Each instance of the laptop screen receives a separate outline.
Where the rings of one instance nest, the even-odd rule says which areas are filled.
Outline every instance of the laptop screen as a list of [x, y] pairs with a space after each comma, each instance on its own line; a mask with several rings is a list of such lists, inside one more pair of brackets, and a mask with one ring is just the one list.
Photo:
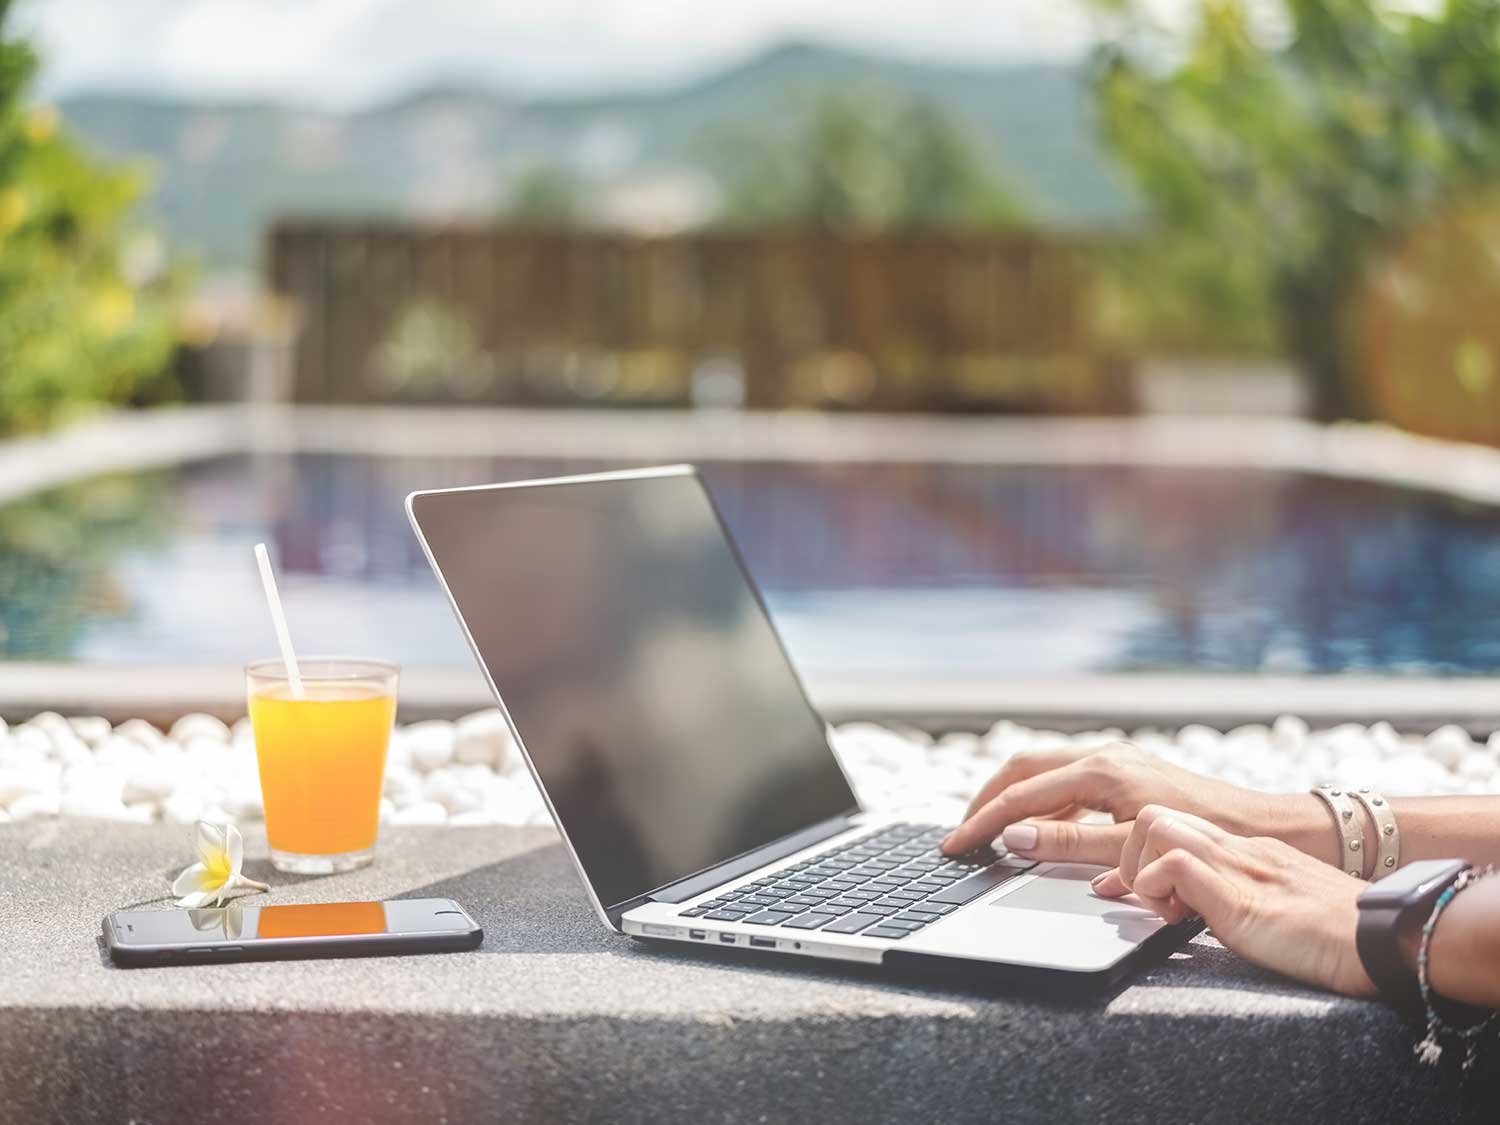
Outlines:
[[687, 469], [656, 475], [415, 495], [411, 509], [433, 558], [545, 787], [558, 818], [601, 905], [613, 906], [856, 807], [856, 801], [700, 481]]

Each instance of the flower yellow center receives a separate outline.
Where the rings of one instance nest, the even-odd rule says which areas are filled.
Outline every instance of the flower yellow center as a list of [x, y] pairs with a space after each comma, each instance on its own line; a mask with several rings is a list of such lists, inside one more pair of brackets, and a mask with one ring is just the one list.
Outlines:
[[231, 872], [230, 860], [227, 852], [220, 851], [206, 857], [205, 864], [208, 879], [215, 885], [222, 885], [229, 879]]

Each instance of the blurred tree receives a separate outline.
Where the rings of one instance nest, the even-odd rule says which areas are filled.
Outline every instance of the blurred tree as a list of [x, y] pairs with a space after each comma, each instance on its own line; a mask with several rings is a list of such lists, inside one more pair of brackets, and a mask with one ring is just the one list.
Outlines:
[[724, 190], [723, 218], [739, 224], [800, 223], [831, 229], [884, 229], [910, 227], [984, 227], [1016, 221], [1021, 211], [1016, 198], [999, 182], [979, 146], [960, 125], [933, 104], [878, 88], [824, 90], [798, 99], [780, 126], [733, 127], [712, 132], [705, 140], [706, 158]]
[[60, 129], [56, 111], [28, 106], [26, 95], [37, 66], [32, 49], [9, 33], [12, 0], [0, 0], [0, 434], [43, 427], [89, 405], [166, 394], [165, 369], [174, 345], [173, 305], [177, 290], [159, 244], [147, 234], [130, 230], [129, 213], [141, 187], [135, 174], [98, 165], [86, 157]]
[[582, 187], [573, 173], [557, 165], [544, 163], [531, 167], [520, 175], [504, 209], [507, 218], [521, 223], [543, 225], [572, 225], [581, 218], [584, 203]]
[[1102, 52], [1097, 91], [1103, 126], [1161, 223], [1154, 270], [1131, 288], [1137, 293], [1176, 289], [1179, 310], [1222, 319], [1222, 331], [1256, 335], [1255, 318], [1270, 316], [1285, 347], [1299, 360], [1311, 382], [1317, 410], [1325, 418], [1359, 415], [1364, 407], [1351, 369], [1348, 314], [1371, 263], [1443, 204], [1500, 176], [1500, 0], [1278, 0], [1196, 0], [1163, 23], [1152, 17], [1164, 8], [1147, 0], [1093, 0], [1123, 32]]

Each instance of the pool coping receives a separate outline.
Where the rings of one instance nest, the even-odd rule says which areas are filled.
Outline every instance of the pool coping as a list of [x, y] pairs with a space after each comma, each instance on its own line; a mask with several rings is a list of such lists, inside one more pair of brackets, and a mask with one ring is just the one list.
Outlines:
[[[1004, 418], [702, 411], [263, 405], [235, 404], [105, 414], [47, 435], [0, 442], [0, 502], [98, 474], [178, 464], [233, 454], [336, 453], [421, 457], [508, 456], [594, 461], [779, 461], [1200, 467], [1294, 471], [1439, 491], [1478, 502], [1500, 504], [1500, 450], [1409, 435], [1382, 425], [1343, 423], [1326, 427], [1288, 418]], [[1128, 674], [1045, 679], [920, 681], [813, 676], [814, 702], [832, 722], [858, 717], [898, 719], [930, 725], [971, 725], [1001, 717], [1060, 729], [1204, 722], [1223, 727], [1295, 713], [1316, 724], [1383, 719], [1417, 730], [1452, 721], [1487, 734], [1500, 714], [1500, 678], [1315, 677]], [[6, 662], [0, 682], [0, 714], [19, 716], [41, 709], [169, 719], [193, 709], [234, 716], [244, 711], [239, 667], [168, 667]], [[453, 715], [492, 703], [476, 671], [410, 668], [403, 677], [402, 707], [408, 717]]]
[[[1173, 728], [1192, 722], [1225, 729], [1250, 723], [1270, 723], [1283, 714], [1297, 715], [1316, 727], [1387, 720], [1402, 731], [1426, 732], [1452, 722], [1482, 739], [1500, 727], [1500, 677], [1440, 679], [1363, 676], [1292, 677], [1227, 675], [1144, 675], [916, 682], [832, 677], [813, 678], [808, 685], [813, 704], [831, 724], [860, 719], [900, 722], [930, 730], [981, 729], [1003, 717], [1030, 726], [1069, 732], [1108, 729]], [[139, 666], [17, 662], [5, 664], [0, 683], [0, 716], [17, 721], [40, 711], [102, 715], [115, 722], [140, 716], [165, 727], [187, 712], [207, 712], [230, 722], [245, 714], [243, 672], [238, 666]], [[495, 705], [477, 669], [404, 669], [400, 689], [400, 719], [450, 718]]]

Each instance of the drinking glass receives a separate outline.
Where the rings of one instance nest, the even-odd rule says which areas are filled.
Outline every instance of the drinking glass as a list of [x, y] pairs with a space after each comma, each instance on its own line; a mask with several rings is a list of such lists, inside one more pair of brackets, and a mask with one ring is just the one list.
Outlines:
[[253, 729], [272, 865], [280, 871], [315, 874], [352, 870], [371, 862], [376, 838], [386, 756], [394, 719], [399, 668], [381, 661], [339, 658], [309, 658], [298, 662], [303, 685], [303, 697], [295, 698], [283, 662], [277, 658], [250, 663], [246, 668], [247, 705]]

